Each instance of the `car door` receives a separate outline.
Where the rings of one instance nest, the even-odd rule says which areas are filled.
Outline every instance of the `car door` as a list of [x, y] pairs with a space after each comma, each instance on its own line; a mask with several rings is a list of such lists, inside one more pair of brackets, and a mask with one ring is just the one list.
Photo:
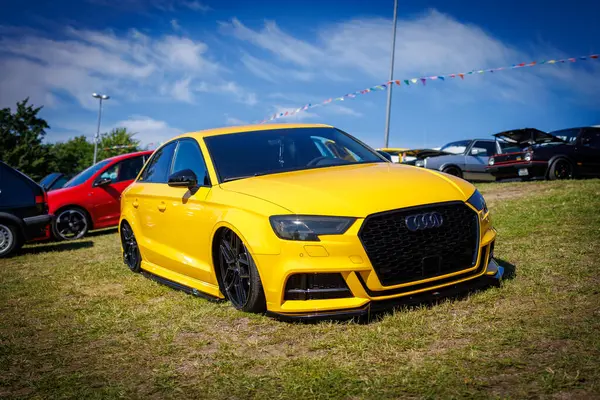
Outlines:
[[[95, 218], [96, 223], [96, 227], [114, 226], [118, 224], [120, 213], [120, 197], [123, 190], [132, 183], [143, 167], [144, 163], [144, 155], [140, 155], [117, 162], [106, 167], [96, 178], [93, 182], [90, 193], [93, 200], [93, 205], [91, 211]], [[110, 183], [101, 185], [96, 184], [103, 179], [110, 179]]]
[[475, 140], [467, 151], [465, 158], [464, 176], [466, 179], [479, 180], [494, 180], [494, 178], [485, 170], [488, 165], [489, 157], [496, 154], [496, 145], [495, 141], [479, 140]]
[[600, 128], [584, 128], [580, 134], [575, 149], [575, 160], [578, 165], [580, 173], [584, 175], [600, 176]]
[[162, 240], [168, 250], [169, 259], [164, 266], [179, 274], [216, 285], [212, 271], [210, 239], [211, 232], [214, 222], [207, 211], [206, 199], [211, 189], [206, 166], [202, 152], [197, 141], [192, 138], [179, 139], [170, 172], [176, 173], [187, 169], [193, 171], [198, 180], [198, 185], [193, 188], [167, 186], [162, 190], [161, 203], [163, 217], [161, 229], [163, 231]]

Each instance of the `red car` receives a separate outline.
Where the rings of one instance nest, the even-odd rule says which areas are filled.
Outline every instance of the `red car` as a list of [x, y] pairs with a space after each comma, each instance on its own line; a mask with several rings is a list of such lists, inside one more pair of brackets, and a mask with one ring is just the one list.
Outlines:
[[70, 240], [82, 238], [89, 230], [109, 227], [118, 225], [120, 214], [120, 196], [124, 189], [132, 183], [153, 151], [144, 151], [117, 156], [103, 160], [85, 170], [74, 177], [61, 188], [48, 192], [48, 204], [50, 213], [56, 215], [52, 225], [52, 235], [59, 240]]

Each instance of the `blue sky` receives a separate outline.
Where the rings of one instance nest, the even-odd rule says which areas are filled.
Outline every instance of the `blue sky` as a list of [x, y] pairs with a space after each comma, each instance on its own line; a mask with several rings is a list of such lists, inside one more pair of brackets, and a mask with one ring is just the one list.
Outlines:
[[[80, 134], [94, 136], [98, 105], [91, 92], [108, 93], [112, 98], [105, 103], [102, 130], [124, 125], [137, 133], [143, 144], [160, 142], [182, 132], [261, 121], [266, 116], [385, 82], [388, 78], [393, 0], [246, 1], [198, 0], [92, 0], [19, 1], [3, 0], [0, 18], [0, 107], [11, 106], [28, 95], [36, 105], [44, 105], [43, 114], [50, 124], [47, 141], [62, 141]], [[488, 5], [480, 1], [399, 1], [395, 80], [511, 65], [515, 63], [600, 53], [600, 3], [585, 0], [559, 1], [528, 0], [495, 2]], [[418, 86], [394, 88], [390, 140], [392, 147], [434, 147], [456, 139], [487, 136], [502, 130], [528, 126], [546, 130], [600, 123], [600, 60], [513, 70]], [[277, 122], [321, 122], [336, 125], [377, 148], [383, 145], [386, 92], [377, 92], [301, 113]]]

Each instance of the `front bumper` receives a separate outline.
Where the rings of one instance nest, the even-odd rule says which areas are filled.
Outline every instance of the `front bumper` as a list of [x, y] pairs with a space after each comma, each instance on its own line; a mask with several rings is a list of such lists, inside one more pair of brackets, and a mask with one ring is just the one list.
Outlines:
[[[518, 161], [505, 164], [491, 166], [486, 168], [487, 172], [494, 176], [497, 179], [531, 178], [543, 178], [546, 176], [547, 166], [547, 162], [533, 161], [529, 162], [525, 161]], [[519, 170], [525, 170], [527, 171], [526, 175], [520, 175]]]
[[[480, 236], [477, 260], [474, 266], [458, 271], [424, 279], [388, 286], [383, 286], [371, 264], [357, 235], [363, 221], [358, 221], [343, 235], [322, 236], [320, 242], [305, 242], [283, 241], [280, 254], [267, 255], [252, 254], [259, 270], [266, 298], [268, 313], [282, 318], [299, 320], [344, 318], [368, 314], [376, 310], [392, 308], [399, 304], [409, 303], [419, 299], [429, 299], [440, 297], [439, 293], [460, 290], [469, 285], [493, 282], [501, 279], [503, 271], [493, 259], [493, 246], [497, 233], [491, 226], [491, 221], [488, 215], [480, 215]], [[285, 299], [286, 282], [293, 274], [331, 274], [339, 272], [351, 293], [350, 296], [339, 298], [322, 298], [307, 300]]]
[[331, 320], [343, 320], [353, 318], [360, 318], [369, 317], [379, 312], [393, 309], [397, 307], [425, 304], [452, 297], [462, 295], [471, 291], [485, 288], [491, 286], [498, 285], [504, 275], [504, 268], [497, 263], [493, 257], [488, 264], [487, 268], [484, 274], [476, 278], [445, 286], [439, 289], [430, 290], [409, 296], [394, 298], [382, 301], [370, 301], [365, 305], [351, 309], [319, 311], [317, 310], [311, 312], [301, 313], [286, 313], [267, 311], [267, 314], [285, 321], [308, 321]]

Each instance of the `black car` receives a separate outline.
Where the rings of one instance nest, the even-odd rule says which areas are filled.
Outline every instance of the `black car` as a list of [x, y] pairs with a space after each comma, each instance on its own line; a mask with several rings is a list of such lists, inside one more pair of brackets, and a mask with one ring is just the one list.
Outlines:
[[52, 216], [48, 214], [47, 196], [43, 188], [25, 175], [0, 161], [0, 258], [5, 257], [17, 250], [27, 241], [46, 236], [46, 228], [52, 220]]
[[495, 134], [496, 138], [509, 143], [513, 148], [502, 154], [498, 154], [488, 160], [488, 171], [498, 179], [524, 178], [522, 179], [540, 178], [553, 180], [558, 179], [568, 179], [576, 177], [600, 177], [600, 127], [583, 127], [555, 131], [548, 133], [532, 128], [519, 129]]
[[47, 191], [55, 190], [61, 188], [70, 180], [72, 176], [64, 174], [59, 172], [55, 172], [50, 174], [46, 176], [40, 181], [40, 185]]

